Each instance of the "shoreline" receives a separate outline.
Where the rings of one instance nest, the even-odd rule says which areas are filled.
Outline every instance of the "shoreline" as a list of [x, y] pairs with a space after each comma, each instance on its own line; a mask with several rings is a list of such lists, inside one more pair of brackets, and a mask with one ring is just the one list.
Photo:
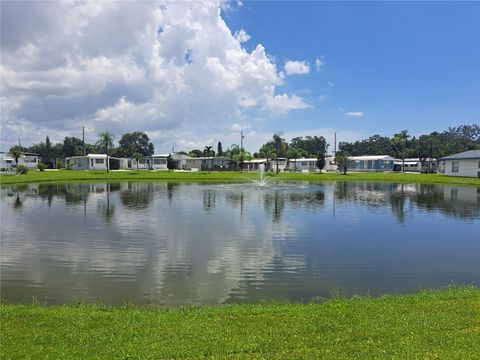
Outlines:
[[127, 305], [119, 307], [99, 305], [69, 305], [57, 306], [0, 304], [0, 316], [2, 323], [0, 357], [5, 358], [153, 358], [313, 358], [336, 359], [357, 358], [361, 359], [382, 358], [473, 358], [480, 353], [480, 289], [475, 287], [454, 287], [441, 290], [428, 290], [406, 295], [387, 295], [375, 298], [332, 299], [317, 303], [298, 303], [268, 302], [199, 307], [194, 306], [177, 308]]
[[[244, 182], [258, 179], [260, 173], [254, 172], [194, 172], [172, 171], [150, 171], [142, 170], [138, 172], [130, 171], [89, 171], [57, 170], [59, 171], [31, 171], [27, 174], [21, 175], [0, 175], [0, 185], [6, 185], [32, 183], [55, 182], [90, 181], [96, 180], [113, 181], [178, 181], [199, 182], [203, 181], [218, 182]], [[480, 178], [473, 178], [453, 177], [437, 174], [386, 173], [376, 172], [374, 173], [349, 173], [345, 175], [337, 173], [266, 173], [265, 177], [270, 180], [287, 181], [310, 181], [314, 182], [329, 181], [374, 181], [406, 183], [441, 184], [472, 186], [480, 187]]]

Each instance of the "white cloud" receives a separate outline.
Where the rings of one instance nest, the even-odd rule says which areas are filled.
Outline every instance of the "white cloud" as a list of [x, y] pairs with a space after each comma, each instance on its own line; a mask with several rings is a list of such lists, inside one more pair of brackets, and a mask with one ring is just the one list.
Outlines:
[[334, 87], [335, 85], [333, 82], [329, 81], [327, 81], [327, 85], [330, 87]]
[[236, 32], [234, 36], [236, 40], [240, 43], [243, 43], [248, 41], [252, 37], [245, 32], [246, 31], [242, 29], [238, 32]]
[[286, 75], [291, 75], [308, 74], [310, 71], [309, 64], [304, 61], [287, 61], [285, 64], [284, 68]]
[[321, 56], [315, 60], [315, 64], [317, 72], [318, 71], [322, 70], [321, 69], [325, 64], [325, 57], [323, 56]]
[[345, 116], [354, 117], [363, 117], [364, 113], [359, 111], [355, 112], [353, 111], [349, 111], [345, 113], [347, 115]]
[[89, 129], [87, 141], [94, 142], [97, 133], [106, 130], [114, 132], [118, 138], [126, 131], [146, 131], [155, 140], [156, 150], [171, 149], [171, 142], [190, 141], [197, 142], [198, 134], [216, 129], [228, 132], [228, 124], [239, 121], [247, 114], [266, 111], [273, 115], [309, 107], [299, 95], [278, 94], [278, 87], [284, 80], [273, 59], [260, 43], [250, 52], [241, 45], [250, 38], [244, 29], [233, 35], [221, 16], [222, 2], [118, 2], [2, 2], [1, 63], [1, 78], [2, 148], [9, 148], [19, 137], [25, 145], [41, 141], [47, 133], [53, 141], [61, 141], [64, 136], [80, 136], [82, 125]]
[[283, 95], [279, 95], [272, 97], [268, 97], [266, 101], [266, 109], [270, 110], [276, 114], [284, 114], [294, 109], [304, 109], [312, 107], [303, 101], [301, 97], [295, 95], [289, 96], [285, 94], [281, 94]]

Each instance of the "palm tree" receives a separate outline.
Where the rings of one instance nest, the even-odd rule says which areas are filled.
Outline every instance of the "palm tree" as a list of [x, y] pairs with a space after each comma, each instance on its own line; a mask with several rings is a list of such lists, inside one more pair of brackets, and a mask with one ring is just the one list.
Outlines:
[[15, 160], [17, 172], [18, 172], [18, 159], [19, 159], [21, 155], [21, 151], [20, 150], [15, 148], [16, 149], [12, 149], [10, 153], [11, 153], [11, 155]]
[[282, 132], [278, 132], [273, 135], [273, 142], [275, 147], [276, 153], [276, 171], [277, 175], [279, 171], [279, 157], [280, 151], [284, 141], [285, 140], [281, 138]]
[[105, 151], [107, 156], [106, 160], [107, 162], [106, 166], [107, 170], [107, 172], [109, 171], [109, 167], [108, 150], [114, 146], [113, 141], [115, 137], [112, 133], [108, 132], [102, 132], [98, 134], [99, 138], [99, 139], [96, 143], [96, 147], [97, 145], [100, 149], [105, 148]]
[[287, 156], [294, 159], [294, 173], [296, 170], [296, 161], [298, 157], [302, 156], [302, 150], [297, 148], [289, 148], [288, 153], [287, 151]]
[[[211, 155], [213, 153], [213, 156], [211, 166], [212, 164], [211, 168], [213, 168], [213, 159], [215, 155], [214, 151], [213, 151], [212, 146], [205, 146], [204, 152], [204, 156], [207, 157]], [[210, 172], [210, 167], [209, 170]]]
[[409, 134], [408, 136], [408, 130], [403, 130], [399, 133], [394, 135], [393, 140], [392, 139], [393, 144], [401, 148], [402, 158], [402, 171], [404, 174], [405, 170], [405, 153], [407, 141], [410, 136]]

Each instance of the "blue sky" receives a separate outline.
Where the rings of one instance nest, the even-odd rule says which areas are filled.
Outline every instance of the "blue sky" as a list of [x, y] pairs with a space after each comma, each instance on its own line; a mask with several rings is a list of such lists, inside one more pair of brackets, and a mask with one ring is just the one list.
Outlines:
[[[331, 125], [340, 130], [353, 130], [367, 134], [378, 133], [388, 135], [405, 128], [414, 134], [426, 133], [462, 124], [480, 123], [480, 3], [410, 2], [245, 2], [243, 6], [226, 12], [225, 20], [232, 30], [244, 29], [251, 37], [246, 47], [261, 42], [279, 65], [288, 60], [306, 60], [311, 66], [310, 74], [291, 76], [284, 87], [287, 92], [301, 92], [312, 108], [289, 113], [288, 118], [278, 129], [290, 130], [302, 126], [306, 128]], [[313, 63], [320, 56], [324, 56], [325, 65], [317, 72]], [[363, 113], [363, 117], [348, 117], [340, 109]]]
[[85, 125], [86, 142], [95, 143], [100, 131], [110, 131], [119, 139], [125, 132], [144, 131], [149, 135], [158, 153], [167, 152], [173, 148], [187, 151], [222, 142], [224, 148], [239, 142], [240, 130], [244, 131], [246, 148], [254, 152], [276, 132], [283, 131], [287, 141], [296, 136], [323, 135], [332, 144], [335, 131], [339, 141], [354, 141], [376, 134], [390, 136], [406, 128], [413, 135], [445, 130], [449, 127], [480, 122], [480, 2], [260, 2], [226, 3], [219, 0], [190, 2], [154, 0], [146, 2], [120, 1], [64, 2], [1, 2], [1, 120], [0, 146], [3, 151], [21, 140], [24, 145], [41, 142], [48, 135], [53, 142], [62, 141], [65, 136], [80, 136]]

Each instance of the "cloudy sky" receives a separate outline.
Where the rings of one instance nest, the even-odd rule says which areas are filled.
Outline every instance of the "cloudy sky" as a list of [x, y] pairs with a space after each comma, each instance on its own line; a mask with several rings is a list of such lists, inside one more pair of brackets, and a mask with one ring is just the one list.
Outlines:
[[94, 143], [100, 131], [111, 131], [119, 139], [124, 132], [145, 131], [153, 141], [157, 153], [198, 148], [223, 142], [224, 148], [239, 142], [241, 129], [246, 134], [245, 147], [253, 152], [275, 132], [282, 131], [287, 140], [294, 136], [324, 135], [333, 146], [333, 131], [337, 132], [339, 140], [350, 141], [376, 134], [389, 135], [406, 128], [413, 134], [444, 130], [452, 125], [480, 123], [480, 3], [418, 2], [331, 3], [327, 2], [146, 2], [111, 1], [91, 2], [70, 0], [65, 2], [43, 1], [1, 1], [1, 150], [6, 150], [20, 139], [24, 146], [44, 140], [47, 134], [52, 141], [62, 141], [65, 136], [82, 136], [82, 125], [86, 130], [86, 141]]

